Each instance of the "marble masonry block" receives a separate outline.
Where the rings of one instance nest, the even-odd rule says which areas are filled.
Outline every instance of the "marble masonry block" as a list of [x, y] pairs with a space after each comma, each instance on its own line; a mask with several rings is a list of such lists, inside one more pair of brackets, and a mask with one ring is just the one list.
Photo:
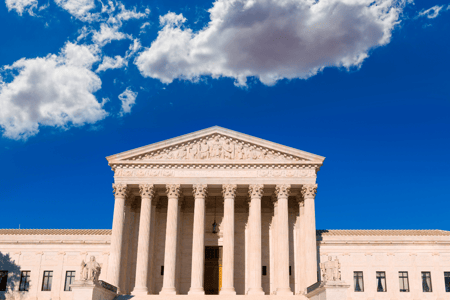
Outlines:
[[76, 280], [71, 286], [73, 294], [73, 300], [112, 300], [117, 296], [117, 292], [112, 291], [115, 288], [105, 283], [103, 284], [106, 286], [103, 286], [102, 282], [94, 282], [91, 280]]
[[347, 300], [347, 291], [349, 288], [351, 286], [342, 281], [327, 281], [325, 282], [319, 282], [309, 287], [308, 286], [306, 297], [312, 300]]

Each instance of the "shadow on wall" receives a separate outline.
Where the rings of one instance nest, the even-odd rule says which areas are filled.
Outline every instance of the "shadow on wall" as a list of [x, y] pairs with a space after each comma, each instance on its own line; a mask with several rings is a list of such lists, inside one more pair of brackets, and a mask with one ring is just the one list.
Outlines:
[[20, 276], [20, 268], [11, 257], [8, 253], [6, 254], [0, 252], [0, 299], [9, 300], [17, 300], [22, 299], [22, 297], [25, 292], [19, 292]]
[[[317, 247], [317, 281], [320, 282], [322, 277], [320, 266], [321, 260], [319, 247]], [[322, 234], [325, 233], [330, 232], [327, 230], [317, 230], [316, 232], [316, 236], [317, 242], [321, 242], [323, 239]]]

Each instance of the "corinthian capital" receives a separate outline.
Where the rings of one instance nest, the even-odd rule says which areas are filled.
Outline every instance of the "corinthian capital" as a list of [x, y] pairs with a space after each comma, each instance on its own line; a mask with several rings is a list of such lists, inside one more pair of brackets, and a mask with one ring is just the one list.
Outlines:
[[283, 197], [288, 197], [290, 193], [291, 184], [280, 184], [275, 186], [275, 193], [278, 198]]
[[128, 184], [122, 183], [114, 183], [113, 186], [113, 192], [116, 198], [117, 197], [126, 197], [128, 192], [127, 185]]
[[153, 184], [140, 184], [139, 187], [141, 197], [146, 197], [153, 198], [154, 196], [155, 191], [154, 186]]
[[201, 197], [199, 198], [205, 198], [207, 195], [207, 184], [194, 184], [193, 187], [193, 193], [195, 198]]
[[249, 185], [249, 197], [252, 198], [257, 198], [261, 199], [262, 195], [263, 197], [263, 193], [264, 185], [262, 184], [252, 184], [254, 185]]
[[235, 198], [236, 194], [237, 186], [236, 184], [224, 184], [223, 186], [222, 184], [222, 189], [223, 197], [226, 198]]
[[181, 188], [180, 184], [168, 184], [167, 186], [166, 184], [166, 189], [167, 197], [169, 197], [174, 198], [172, 197], [178, 198], [181, 194]]
[[314, 198], [316, 193], [317, 188], [317, 184], [305, 184], [304, 186], [303, 184], [301, 191], [304, 199], [309, 198]]

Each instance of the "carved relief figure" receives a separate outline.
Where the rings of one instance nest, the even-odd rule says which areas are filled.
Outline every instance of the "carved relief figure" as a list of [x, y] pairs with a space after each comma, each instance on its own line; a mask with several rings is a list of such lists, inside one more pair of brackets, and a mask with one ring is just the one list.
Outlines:
[[187, 155], [187, 150], [185, 146], [183, 146], [178, 150], [177, 157], [179, 159], [185, 159]]
[[211, 147], [211, 151], [210, 156], [212, 158], [221, 158], [222, 149], [222, 145], [218, 136], [214, 141], [214, 142]]
[[195, 143], [191, 145], [188, 150], [189, 150], [189, 151], [188, 155], [189, 159], [197, 159], [198, 149], [198, 145]]
[[233, 159], [233, 143], [232, 145], [228, 139], [223, 146], [223, 157], [226, 159]]
[[333, 261], [331, 256], [329, 256], [327, 261], [323, 263], [320, 263], [320, 267], [322, 276], [322, 281], [341, 281], [340, 264], [337, 258]]
[[200, 146], [200, 159], [205, 159], [209, 158], [209, 145], [208, 145], [206, 140], [203, 140], [203, 141]]
[[101, 270], [100, 264], [95, 260], [95, 256], [91, 256], [89, 262], [85, 263], [83, 259], [81, 266], [81, 280], [91, 280], [95, 282], [98, 281], [98, 280]]
[[239, 160], [243, 159], [244, 154], [244, 150], [242, 144], [238, 143], [240, 144], [236, 144], [235, 149], [235, 158]]

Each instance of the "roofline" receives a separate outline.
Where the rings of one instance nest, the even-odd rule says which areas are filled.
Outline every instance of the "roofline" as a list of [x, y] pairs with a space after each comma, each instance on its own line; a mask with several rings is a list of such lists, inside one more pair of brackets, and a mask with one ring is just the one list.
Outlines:
[[125, 151], [112, 155], [106, 157], [107, 161], [110, 162], [115, 159], [118, 159], [125, 155], [137, 155], [140, 151], [144, 151], [148, 148], [152, 147], [155, 148], [162, 147], [177, 141], [177, 140], [185, 138], [197, 138], [203, 135], [207, 135], [216, 131], [222, 132], [225, 134], [229, 134], [243, 139], [248, 138], [256, 140], [255, 142], [267, 143], [276, 145], [286, 149], [284, 151], [289, 151], [300, 152], [313, 160], [318, 160], [321, 164], [325, 159], [325, 157], [315, 154], [291, 147], [249, 135], [232, 130], [221, 127], [216, 125], [208, 128], [196, 131], [151, 144], [143, 146], [133, 149]]

